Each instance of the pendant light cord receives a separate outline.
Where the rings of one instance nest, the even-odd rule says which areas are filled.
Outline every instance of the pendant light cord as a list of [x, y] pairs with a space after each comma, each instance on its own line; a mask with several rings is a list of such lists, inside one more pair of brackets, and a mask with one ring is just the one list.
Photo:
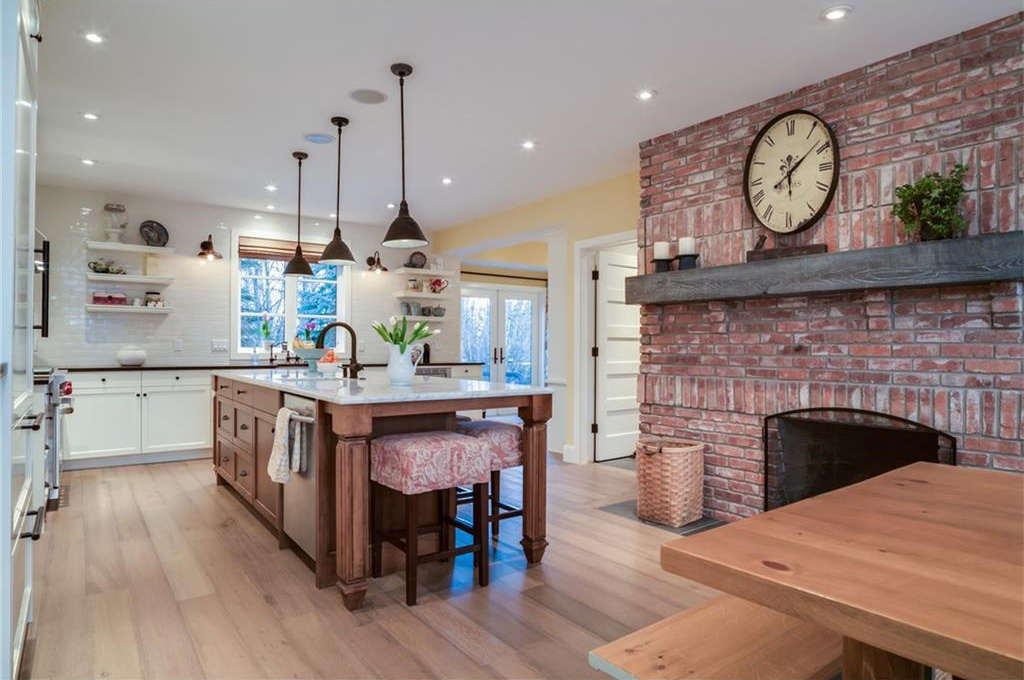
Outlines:
[[400, 114], [401, 136], [401, 160], [402, 202], [404, 203], [406, 199], [406, 182], [405, 159], [405, 140], [404, 117], [404, 76], [400, 76], [399, 80], [400, 86]]
[[337, 169], [336, 209], [335, 213], [336, 225], [336, 229], [340, 229], [340, 193], [341, 183], [340, 179], [341, 163], [341, 147], [342, 127], [340, 124], [337, 126], [338, 132]]
[[301, 245], [301, 205], [302, 183], [302, 158], [298, 159], [298, 196], [297, 219], [297, 245]]

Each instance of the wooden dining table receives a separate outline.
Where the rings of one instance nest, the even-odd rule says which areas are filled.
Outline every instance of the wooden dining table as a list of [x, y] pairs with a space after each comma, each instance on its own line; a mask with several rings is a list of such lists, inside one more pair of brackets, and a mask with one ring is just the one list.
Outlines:
[[916, 463], [870, 479], [693, 536], [670, 541], [661, 548], [663, 569], [834, 631], [843, 636], [843, 679], [924, 678], [930, 666], [967, 678], [1024, 678], [1024, 474], [927, 463]]

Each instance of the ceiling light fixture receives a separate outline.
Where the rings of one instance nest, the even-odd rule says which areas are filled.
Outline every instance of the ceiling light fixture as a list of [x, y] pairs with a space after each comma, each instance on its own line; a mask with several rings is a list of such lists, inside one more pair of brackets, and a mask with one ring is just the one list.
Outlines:
[[101, 117], [100, 115], [95, 113], [90, 112], [86, 112], [82, 114], [82, 118], [89, 121], [98, 121]]
[[373, 256], [368, 257], [366, 261], [369, 267], [368, 271], [379, 274], [388, 271], [388, 268], [382, 264], [379, 251], [375, 251]]
[[536, 147], [536, 143], [531, 140], [525, 140], [521, 145], [523, 149], [527, 150], [531, 150]]
[[263, 218], [262, 217], [261, 215], [253, 215], [253, 219], [259, 220]]
[[88, 166], [96, 165], [96, 161], [88, 158], [81, 158], [81, 163]]
[[652, 99], [657, 95], [657, 91], [652, 89], [645, 89], [638, 92], [635, 96], [638, 100], [644, 101], [648, 101]]
[[275, 210], [275, 205], [269, 204], [264, 207], [268, 210], [271, 211]]
[[101, 35], [94, 32], [86, 32], [81, 35], [87, 41], [94, 44], [101, 44], [105, 42], [105, 37]]
[[335, 265], [354, 265], [356, 261], [349, 247], [342, 239], [340, 229], [340, 202], [341, 180], [341, 142], [343, 127], [349, 125], [349, 120], [344, 117], [337, 116], [330, 119], [337, 128], [338, 149], [337, 154], [337, 181], [335, 218], [336, 222], [332, 238], [325, 248], [320, 258], [321, 263]]
[[303, 136], [305, 140], [311, 143], [323, 145], [332, 143], [334, 139], [332, 135], [324, 133], [309, 133]]
[[263, 187], [266, 191], [270, 192], [274, 192], [278, 190], [277, 186], [273, 184], [268, 184]]
[[304, 160], [308, 158], [308, 153], [297, 151], [292, 153], [293, 158], [297, 159], [298, 167], [297, 215], [297, 235], [295, 252], [293, 257], [288, 263], [284, 272], [285, 276], [312, 276], [313, 274], [311, 267], [304, 257], [301, 248], [301, 210], [302, 164]]
[[404, 114], [404, 79], [412, 74], [413, 69], [410, 65], [403, 63], [396, 63], [391, 66], [391, 72], [399, 78], [400, 94], [401, 155], [401, 168], [402, 198], [400, 203], [398, 215], [391, 224], [381, 244], [386, 247], [403, 248], [420, 247], [428, 245], [429, 241], [414, 218], [410, 215], [406, 198], [405, 141]]
[[197, 257], [205, 261], [224, 258], [219, 252], [215, 250], [212, 238], [212, 234], [209, 234], [207, 240], [202, 241], [200, 245], [200, 250]]
[[330, 219], [333, 219], [337, 218], [337, 214], [335, 213], [330, 213], [329, 216]]
[[848, 5], [838, 5], [827, 8], [822, 14], [822, 18], [831, 21], [837, 21], [842, 19], [849, 15], [852, 11], [852, 7]]
[[443, 177], [441, 181], [443, 185], [451, 185], [453, 180], [449, 177]]
[[396, 207], [394, 203], [389, 203], [386, 205], [387, 209], [393, 209]]

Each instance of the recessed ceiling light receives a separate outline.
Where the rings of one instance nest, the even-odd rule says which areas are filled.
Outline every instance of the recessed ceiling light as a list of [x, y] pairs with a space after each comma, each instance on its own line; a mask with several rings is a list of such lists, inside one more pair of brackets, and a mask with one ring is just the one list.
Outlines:
[[316, 226], [320, 226], [320, 222], [314, 222], [313, 225]]
[[536, 147], [536, 143], [531, 140], [527, 140], [521, 143], [522, 149], [531, 150]]
[[449, 177], [445, 177], [441, 180], [443, 185], [448, 185], [452, 184], [453, 179]]
[[349, 93], [350, 98], [357, 102], [367, 104], [380, 104], [387, 100], [387, 95], [380, 91], [369, 89], [358, 89]]
[[89, 121], [98, 121], [101, 117], [100, 115], [95, 113], [90, 112], [86, 112], [82, 114], [83, 118]]
[[82, 158], [81, 163], [85, 165], [91, 166], [96, 164], [96, 161], [91, 159], [86, 158]]
[[337, 217], [338, 216], [334, 213], [330, 213], [332, 214], [329, 214], [329, 218], [333, 219]]
[[652, 99], [657, 95], [657, 91], [652, 89], [645, 89], [638, 92], [635, 96], [638, 99], [642, 101], [647, 101]]
[[324, 145], [333, 143], [334, 139], [332, 135], [324, 133], [309, 133], [303, 136], [305, 140], [311, 143]]
[[386, 207], [388, 208], [386, 209], [393, 209], [396, 207], [395, 204], [392, 203], [388, 203]]
[[836, 5], [825, 10], [822, 14], [823, 18], [830, 21], [835, 21], [843, 19], [852, 11], [852, 7], [848, 5]]
[[100, 44], [106, 41], [105, 37], [97, 33], [93, 32], [86, 32], [81, 35], [87, 41], [94, 44]]
[[264, 207], [268, 210], [271, 211], [275, 210], [275, 206], [271, 204], [269, 204]]
[[277, 186], [273, 184], [268, 184], [264, 186], [264, 189], [269, 192], [274, 192], [278, 190]]
[[262, 219], [262, 216], [260, 215], [253, 215], [253, 219], [260, 220], [258, 219]]
[[18, 148], [19, 149], [15, 149], [16, 154], [27, 155], [28, 155], [29, 152], [27, 150]]

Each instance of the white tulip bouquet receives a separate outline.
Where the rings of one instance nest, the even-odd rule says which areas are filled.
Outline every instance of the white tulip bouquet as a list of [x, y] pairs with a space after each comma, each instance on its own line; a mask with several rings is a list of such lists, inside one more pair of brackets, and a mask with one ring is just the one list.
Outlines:
[[405, 354], [407, 348], [414, 343], [441, 333], [440, 329], [431, 330], [424, 321], [420, 321], [410, 327], [406, 316], [398, 317], [392, 316], [389, 320], [390, 328], [379, 321], [374, 321], [372, 327], [385, 342], [398, 347], [400, 354]]

